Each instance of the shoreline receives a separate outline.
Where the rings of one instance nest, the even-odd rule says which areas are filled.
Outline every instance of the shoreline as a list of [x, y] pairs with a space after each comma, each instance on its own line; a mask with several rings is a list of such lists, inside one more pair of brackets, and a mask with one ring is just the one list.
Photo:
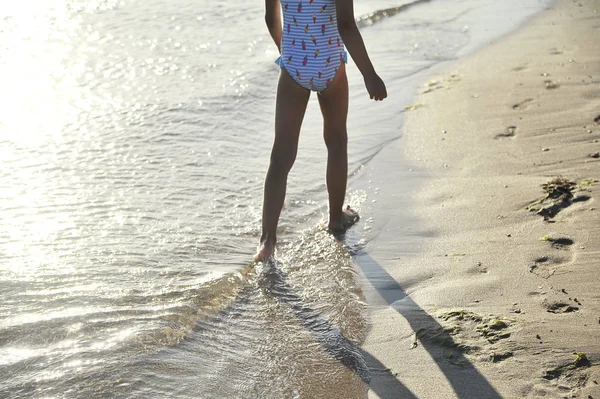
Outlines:
[[[415, 104], [424, 104], [405, 114], [402, 137], [382, 150], [359, 179], [377, 189], [376, 204], [367, 204], [365, 213], [373, 217], [377, 233], [355, 258], [363, 274], [363, 284], [371, 315], [371, 329], [362, 349], [373, 372], [369, 397], [483, 398], [552, 396], [600, 397], [600, 354], [594, 337], [599, 337], [600, 298], [594, 286], [600, 274], [595, 266], [599, 263], [600, 214], [597, 207], [599, 171], [600, 123], [593, 120], [600, 115], [600, 57], [592, 38], [598, 36], [600, 1], [579, 4], [560, 0], [549, 9], [541, 12], [521, 27], [460, 60], [434, 67], [435, 75], [428, 85], [420, 88]], [[541, 216], [525, 209], [545, 194], [541, 186], [559, 175], [575, 183], [560, 203], [546, 201]], [[397, 163], [398, 151], [408, 164]]]

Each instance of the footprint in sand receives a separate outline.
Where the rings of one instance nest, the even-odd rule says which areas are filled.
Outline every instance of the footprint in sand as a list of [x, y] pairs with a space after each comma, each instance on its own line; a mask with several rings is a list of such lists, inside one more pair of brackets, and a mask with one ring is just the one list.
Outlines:
[[558, 89], [560, 86], [560, 84], [552, 80], [545, 80], [544, 82], [547, 90], [551, 90]]
[[576, 191], [581, 189], [586, 184], [593, 184], [593, 182], [588, 183], [582, 182], [578, 183], [568, 179], [560, 177], [556, 177], [542, 185], [545, 195], [529, 204], [526, 209], [536, 213], [544, 217], [544, 220], [549, 221], [556, 216], [559, 212], [577, 202], [584, 202], [590, 200], [591, 196], [584, 194], [575, 195]]
[[513, 105], [512, 108], [515, 110], [523, 110], [527, 109], [530, 103], [534, 101], [532, 98], [528, 98], [518, 103]]
[[[548, 279], [554, 275], [558, 269], [566, 267], [568, 264], [568, 260], [561, 256], [551, 257], [545, 255], [534, 260], [533, 264], [529, 266], [529, 272], [534, 274], [544, 279]], [[552, 248], [560, 250], [568, 250], [574, 243], [574, 241], [568, 238], [563, 237], [559, 238], [553, 238], [546, 236], [541, 239], [551, 243]]]
[[579, 311], [579, 307], [575, 306], [564, 301], [550, 301], [544, 300], [542, 303], [547, 312], [557, 314], [570, 313]]
[[536, 258], [533, 264], [529, 268], [529, 272], [535, 274], [541, 278], [548, 279], [556, 273], [557, 269], [561, 265], [565, 263], [566, 259], [556, 258], [550, 258], [547, 256]]
[[559, 291], [557, 290], [552, 290], [553, 292], [549, 294], [554, 298], [547, 298], [542, 301], [542, 305], [547, 312], [557, 314], [569, 313], [578, 312], [582, 306], [582, 304], [576, 297], [574, 298], [570, 297], [564, 288]]
[[[575, 351], [573, 360], [570, 362], [546, 371], [542, 378], [549, 380], [553, 380], [565, 376], [565, 380], [560, 387], [565, 386], [564, 383], [568, 381], [575, 383], [573, 388], [584, 386], [588, 379], [584, 374], [577, 373], [578, 370], [583, 369], [587, 369], [592, 366], [592, 364], [584, 353]], [[588, 399], [593, 399], [592, 395], [587, 395]], [[594, 379], [593, 383], [597, 385], [597, 383]], [[575, 395], [571, 396], [575, 398]]]
[[505, 133], [501, 133], [494, 136], [495, 139], [512, 138], [516, 136], [517, 127], [515, 126], [508, 126]]
[[549, 238], [547, 241], [551, 242], [551, 246], [556, 249], [562, 249], [566, 250], [567, 249], [574, 244], [574, 241], [568, 238], [560, 237], [562, 238]]
[[467, 363], [461, 357], [462, 355], [475, 356], [480, 359], [487, 359], [493, 363], [498, 363], [513, 357], [512, 341], [507, 339], [520, 327], [516, 321], [497, 316], [489, 315], [485, 316], [464, 310], [453, 310], [437, 316], [442, 320], [442, 326], [435, 329], [422, 328], [415, 332], [415, 340], [428, 340], [434, 345], [445, 351], [445, 356], [451, 364], [464, 367]]

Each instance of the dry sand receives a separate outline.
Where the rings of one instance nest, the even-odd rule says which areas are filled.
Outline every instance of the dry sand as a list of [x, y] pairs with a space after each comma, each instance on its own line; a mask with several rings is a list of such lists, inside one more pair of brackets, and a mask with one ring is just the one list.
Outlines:
[[[374, 218], [387, 220], [380, 233], [356, 259], [370, 279], [365, 284], [373, 324], [363, 350], [374, 374], [369, 398], [516, 398], [561, 397], [600, 398], [600, 182], [600, 141], [600, 0], [558, 1], [556, 5], [535, 17], [527, 26], [437, 75], [419, 91], [417, 108], [407, 112], [403, 138], [379, 154], [379, 169], [392, 164], [399, 150], [415, 166], [410, 173], [429, 176], [410, 196], [413, 208], [399, 206], [386, 215], [375, 213]], [[534, 205], [545, 193], [541, 185], [559, 176], [567, 180], [547, 189], [557, 196]], [[423, 231], [408, 231], [402, 224], [406, 218], [414, 218]], [[414, 189], [397, 182], [392, 189]], [[395, 198], [383, 188], [380, 197]], [[419, 243], [413, 248], [406, 248], [407, 242]], [[542, 213], [526, 209], [531, 204]]]

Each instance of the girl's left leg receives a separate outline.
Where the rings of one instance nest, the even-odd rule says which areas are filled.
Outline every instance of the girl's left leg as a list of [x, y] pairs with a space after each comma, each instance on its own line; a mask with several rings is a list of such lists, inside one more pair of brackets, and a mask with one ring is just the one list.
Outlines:
[[348, 167], [347, 154], [348, 83], [344, 64], [342, 63], [329, 87], [318, 95], [319, 102], [324, 121], [323, 134], [328, 153], [326, 179], [329, 202], [329, 217], [328, 228], [333, 231], [343, 231], [358, 220], [358, 214], [348, 207], [343, 209], [346, 192]]

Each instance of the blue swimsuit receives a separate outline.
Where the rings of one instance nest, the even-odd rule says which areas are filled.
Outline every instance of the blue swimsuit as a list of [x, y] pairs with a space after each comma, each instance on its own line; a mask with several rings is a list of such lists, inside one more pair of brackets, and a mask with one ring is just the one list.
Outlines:
[[341, 63], [347, 61], [347, 56], [338, 31], [335, 0], [281, 0], [284, 18], [283, 23], [283, 33], [281, 47], [281, 56], [276, 62], [281, 68], [285, 68], [291, 77], [303, 87], [309, 90], [321, 92], [326, 89], [334, 78]]

